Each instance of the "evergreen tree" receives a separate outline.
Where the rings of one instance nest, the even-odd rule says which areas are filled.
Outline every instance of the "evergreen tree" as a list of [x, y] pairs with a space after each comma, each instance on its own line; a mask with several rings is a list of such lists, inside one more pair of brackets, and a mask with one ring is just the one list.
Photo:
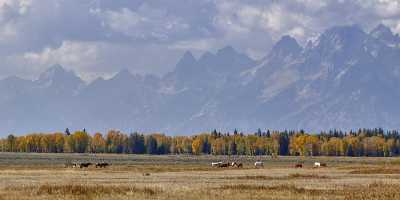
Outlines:
[[132, 153], [137, 154], [141, 154], [145, 153], [145, 147], [144, 140], [144, 136], [136, 132], [131, 134], [130, 135], [128, 139], [128, 144], [129, 152]]
[[347, 148], [346, 156], [348, 156], [353, 157], [354, 155], [353, 147], [352, 144], [349, 144]]
[[229, 144], [229, 153], [228, 151], [229, 155], [236, 155], [237, 153], [237, 146], [235, 142], [236, 141], [231, 141]]
[[282, 133], [280, 133], [279, 138], [279, 155], [289, 155], [289, 136], [286, 131]]
[[218, 133], [217, 133], [216, 129], [214, 129], [211, 134], [211, 135], [213, 138], [217, 138], [218, 137]]
[[69, 129], [70, 128], [66, 128], [65, 132], [65, 136], [66, 134], [67, 136], [71, 135]]
[[256, 135], [256, 136], [261, 137], [262, 136], [262, 132], [260, 128], [258, 128]]
[[17, 150], [16, 137], [14, 135], [10, 134], [9, 136], [8, 134], [7, 141], [7, 151], [12, 152], [18, 151]]
[[270, 130], [267, 130], [266, 137], [271, 137]]
[[149, 154], [158, 154], [157, 149], [157, 142], [155, 138], [151, 135], [150, 135], [148, 136], [147, 136], [145, 141], [146, 143], [146, 153]]

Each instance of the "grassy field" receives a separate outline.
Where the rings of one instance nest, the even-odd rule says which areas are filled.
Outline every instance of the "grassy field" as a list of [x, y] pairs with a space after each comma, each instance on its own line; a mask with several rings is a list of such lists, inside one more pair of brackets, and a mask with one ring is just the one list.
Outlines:
[[[280, 157], [274, 160], [267, 156], [263, 157], [193, 156], [106, 155], [78, 154], [27, 154], [1, 153], [0, 158], [0, 200], [17, 199], [27, 199], [31, 200], [40, 199], [227, 199], [231, 200], [242, 199], [400, 199], [400, 158], [348, 158], [326, 157], [305, 158], [301, 157]], [[64, 164], [68, 162], [95, 162], [105, 161], [113, 164], [104, 170], [91, 167], [84, 169], [65, 168]], [[209, 166], [211, 161], [238, 161], [244, 163], [244, 169], [230, 168], [220, 169]], [[312, 166], [314, 161], [326, 162], [329, 166], [325, 168], [316, 168]], [[253, 165], [254, 161], [259, 159], [265, 162], [264, 168], [255, 169]], [[293, 168], [296, 162], [304, 163], [304, 168], [299, 169]]]

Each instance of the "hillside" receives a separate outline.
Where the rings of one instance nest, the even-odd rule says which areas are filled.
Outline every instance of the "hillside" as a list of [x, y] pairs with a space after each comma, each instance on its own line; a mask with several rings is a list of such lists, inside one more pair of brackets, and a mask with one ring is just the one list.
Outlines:
[[344, 129], [383, 127], [390, 129], [400, 127], [400, 108], [397, 104], [400, 97], [400, 37], [392, 33], [389, 28], [380, 25], [368, 33], [357, 26], [332, 27], [321, 34], [317, 40], [311, 41], [303, 47], [291, 36], [283, 36], [262, 60], [254, 60], [228, 46], [214, 53], [207, 52], [198, 58], [194, 57], [191, 52], [186, 52], [176, 66], [175, 70], [161, 77], [150, 75], [133, 75], [127, 70], [122, 70], [112, 78], [107, 80], [100, 78], [88, 84], [83, 81], [73, 71], [67, 71], [61, 66], [57, 65], [50, 68], [36, 80], [25, 80], [15, 76], [0, 80], [0, 133], [4, 135], [11, 133], [63, 130], [67, 127], [71, 129], [86, 129], [92, 131], [102, 131], [115, 128], [125, 131], [159, 131], [174, 134], [192, 133], [211, 130], [215, 128], [221, 130], [232, 130], [236, 128], [245, 131], [253, 131], [259, 128], [286, 129], [304, 129], [310, 131], [326, 130], [335, 128]]

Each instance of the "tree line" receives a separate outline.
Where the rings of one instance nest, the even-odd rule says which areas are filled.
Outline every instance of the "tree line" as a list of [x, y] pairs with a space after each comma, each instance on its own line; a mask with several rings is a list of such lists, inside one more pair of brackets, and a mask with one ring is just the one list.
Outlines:
[[143, 134], [135, 132], [130, 134], [126, 134], [115, 130], [111, 130], [106, 134], [96, 133], [92, 135], [87, 133], [86, 130], [70, 133], [68, 129], [63, 133], [36, 133], [23, 136], [8, 135], [6, 138], [0, 139], [0, 152], [26, 152], [49, 153], [99, 153], [154, 154], [189, 154], [198, 155], [202, 154], [225, 155], [276, 155], [309, 156], [374, 156], [379, 157], [400, 155], [400, 136], [397, 130], [384, 131], [381, 127], [376, 129], [360, 129], [356, 131], [347, 131], [333, 130], [316, 134], [310, 134], [303, 131], [272, 131], [268, 130], [264, 131], [259, 130], [255, 133], [245, 134], [236, 130], [232, 133], [222, 133], [215, 130], [209, 133], [203, 133], [192, 136], [170, 136], [158, 133], [150, 134]]

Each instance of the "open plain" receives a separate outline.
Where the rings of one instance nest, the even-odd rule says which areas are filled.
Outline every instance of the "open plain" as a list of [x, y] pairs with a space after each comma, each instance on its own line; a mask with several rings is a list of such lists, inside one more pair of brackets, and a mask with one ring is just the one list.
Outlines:
[[[228, 199], [232, 200], [241, 199], [400, 199], [400, 160], [396, 158], [372, 158], [318, 157], [280, 157], [273, 159], [268, 156], [257, 157], [241, 156], [184, 156], [180, 155], [160, 156], [138, 155], [82, 154], [43, 154], [1, 153], [0, 158], [0, 200], [19, 199], [27, 199], [31, 200], [40, 199]], [[85, 168], [77, 168], [65, 167], [65, 164], [72, 162], [106, 162], [112, 164], [105, 168], [96, 168], [92, 166]], [[236, 161], [244, 164], [243, 168], [221, 168], [211, 167], [211, 162], [218, 161]], [[255, 168], [253, 162], [257, 160], [262, 160], [265, 165], [261, 168]], [[314, 162], [326, 162], [327, 167], [313, 168]], [[296, 163], [301, 163], [303, 168], [295, 168]]]

